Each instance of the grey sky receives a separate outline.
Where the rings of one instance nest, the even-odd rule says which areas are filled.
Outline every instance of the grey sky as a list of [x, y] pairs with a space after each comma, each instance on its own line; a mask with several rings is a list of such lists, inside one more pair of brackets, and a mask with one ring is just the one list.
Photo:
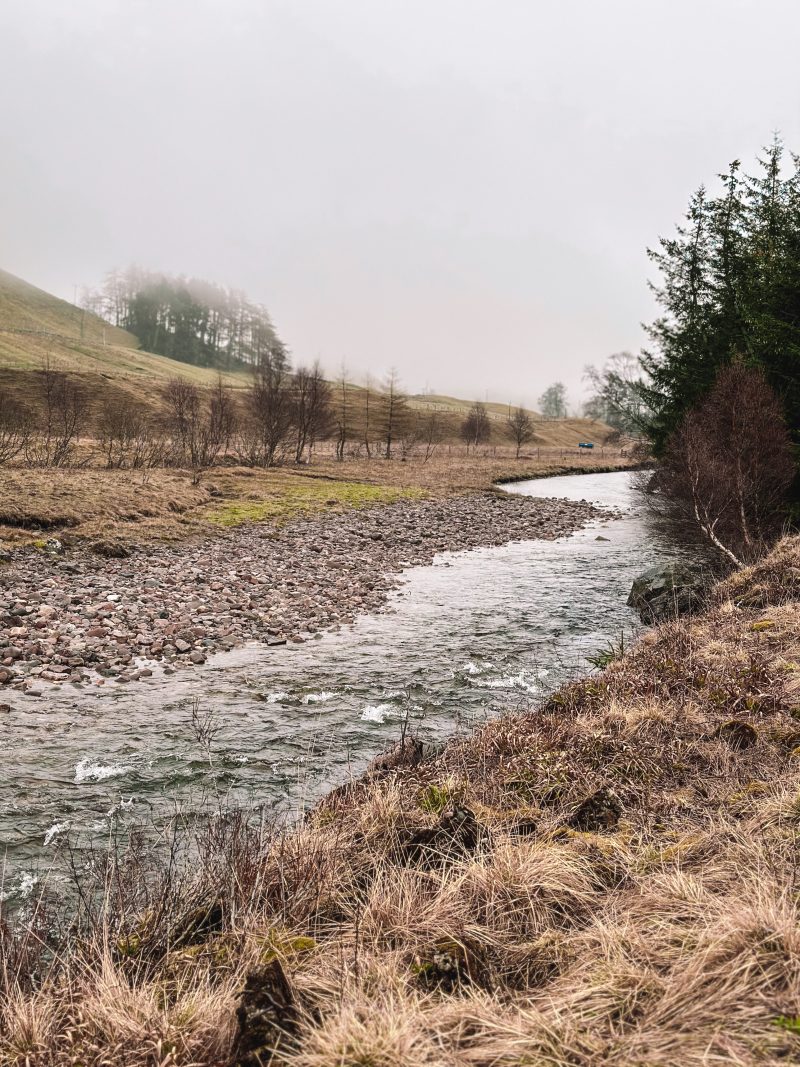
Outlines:
[[639, 320], [653, 316], [645, 248], [677, 222], [691, 190], [738, 156], [748, 161], [777, 128], [800, 151], [800, 4], [786, 0], [226, 0], [0, 0], [0, 266], [71, 299], [73, 283], [96, 283], [108, 267], [133, 263], [237, 286], [266, 303], [296, 358], [380, 374], [396, 364], [407, 386], [530, 403], [557, 377], [578, 397], [584, 363], [642, 343]]

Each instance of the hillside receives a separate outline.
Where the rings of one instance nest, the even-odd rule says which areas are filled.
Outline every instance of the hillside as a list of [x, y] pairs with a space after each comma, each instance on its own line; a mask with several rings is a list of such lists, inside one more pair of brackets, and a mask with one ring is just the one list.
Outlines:
[[[202, 387], [213, 385], [219, 372], [140, 350], [135, 335], [114, 327], [96, 315], [56, 297], [0, 269], [0, 388], [24, 401], [31, 400], [35, 374], [47, 358], [80, 380], [89, 396], [103, 401], [124, 399], [159, 407], [162, 387], [170, 378], [183, 377]], [[544, 420], [534, 411], [529, 411], [536, 424], [536, 445], [555, 448], [573, 447], [581, 440], [601, 440], [608, 429], [602, 424], [583, 419]], [[459, 423], [474, 401], [441, 395], [413, 395], [409, 402], [414, 410], [440, 412], [447, 436], [457, 436]], [[501, 426], [508, 415], [507, 404], [486, 403], [489, 419]], [[247, 388], [250, 376], [244, 371], [223, 373], [223, 379], [234, 388]], [[364, 398], [362, 389], [354, 384], [351, 397], [353, 416], [360, 422]]]
[[[48, 356], [60, 367], [77, 376], [85, 383], [90, 396], [99, 390], [126, 394], [141, 400], [143, 390], [152, 393], [154, 385], [162, 384], [177, 375], [193, 381], [199, 385], [210, 385], [216, 380], [216, 371], [192, 366], [139, 350], [137, 338], [125, 331], [112, 326], [96, 315], [48, 293], [0, 269], [0, 387], [24, 398], [30, 383], [30, 375], [38, 370]], [[244, 384], [245, 375], [233, 374], [224, 376], [232, 384]]]
[[[609, 431], [609, 427], [602, 423], [585, 418], [545, 419], [535, 410], [525, 408], [534, 421], [538, 442], [549, 447], [570, 447], [583, 440], [601, 440]], [[474, 401], [442, 395], [420, 394], [410, 397], [410, 405], [417, 410], [435, 411], [459, 421], [466, 416]], [[490, 422], [502, 429], [514, 405], [486, 401], [484, 405]]]

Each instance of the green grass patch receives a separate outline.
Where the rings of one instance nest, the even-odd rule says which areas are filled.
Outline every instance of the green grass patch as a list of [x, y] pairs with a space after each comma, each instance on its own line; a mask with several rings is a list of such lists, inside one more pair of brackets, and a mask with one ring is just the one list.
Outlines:
[[421, 809], [429, 814], [438, 815], [444, 811], [451, 799], [451, 793], [446, 785], [441, 786], [431, 783], [419, 792], [419, 801]]
[[374, 485], [360, 482], [335, 482], [305, 478], [296, 482], [276, 486], [273, 491], [259, 499], [240, 500], [217, 507], [207, 513], [207, 518], [215, 524], [226, 527], [233, 527], [248, 523], [269, 521], [280, 523], [297, 516], [330, 509], [359, 508], [405, 500], [419, 500], [426, 495], [422, 489]]
[[800, 1035], [800, 1017], [796, 1016], [791, 1017], [781, 1016], [773, 1020], [773, 1024], [783, 1029], [795, 1034]]

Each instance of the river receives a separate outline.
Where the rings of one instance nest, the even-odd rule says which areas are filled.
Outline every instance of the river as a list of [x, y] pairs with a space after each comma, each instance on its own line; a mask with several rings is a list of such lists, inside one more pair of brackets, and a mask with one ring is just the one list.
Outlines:
[[512, 493], [593, 501], [610, 510], [608, 515], [561, 541], [529, 541], [437, 557], [432, 566], [411, 568], [383, 611], [305, 644], [268, 648], [256, 643], [214, 657], [207, 664], [181, 677], [159, 675], [113, 691], [64, 686], [38, 700], [20, 695], [0, 721], [5, 767], [0, 779], [0, 854], [5, 854], [4, 897], [20, 899], [67, 841], [75, 847], [137, 824], [158, 825], [178, 811], [195, 815], [223, 794], [227, 804], [256, 804], [291, 812], [360, 769], [399, 733], [406, 719], [424, 738], [440, 738], [469, 729], [492, 714], [527, 705], [554, 686], [591, 668], [588, 657], [635, 634], [641, 624], [625, 602], [633, 578], [649, 565], [678, 554], [675, 545], [652, 525], [627, 472], [538, 479], [505, 486]]

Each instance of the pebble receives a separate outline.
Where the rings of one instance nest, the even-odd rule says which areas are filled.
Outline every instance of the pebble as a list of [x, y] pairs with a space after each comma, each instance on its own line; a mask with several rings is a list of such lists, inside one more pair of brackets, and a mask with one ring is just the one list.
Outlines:
[[599, 514], [591, 504], [487, 492], [328, 513], [291, 522], [279, 529], [261, 524], [243, 526], [207, 540], [174, 545], [146, 544], [130, 550], [130, 558], [106, 557], [81, 545], [52, 554], [16, 548], [0, 571], [0, 685], [38, 696], [43, 690], [30, 688], [35, 675], [37, 682], [134, 681], [150, 676], [157, 662], [166, 673], [204, 663], [209, 655], [257, 639], [272, 647], [300, 643], [352, 621], [357, 614], [381, 610], [405, 567], [430, 564], [437, 554], [532, 539], [556, 539], [572, 532]]

